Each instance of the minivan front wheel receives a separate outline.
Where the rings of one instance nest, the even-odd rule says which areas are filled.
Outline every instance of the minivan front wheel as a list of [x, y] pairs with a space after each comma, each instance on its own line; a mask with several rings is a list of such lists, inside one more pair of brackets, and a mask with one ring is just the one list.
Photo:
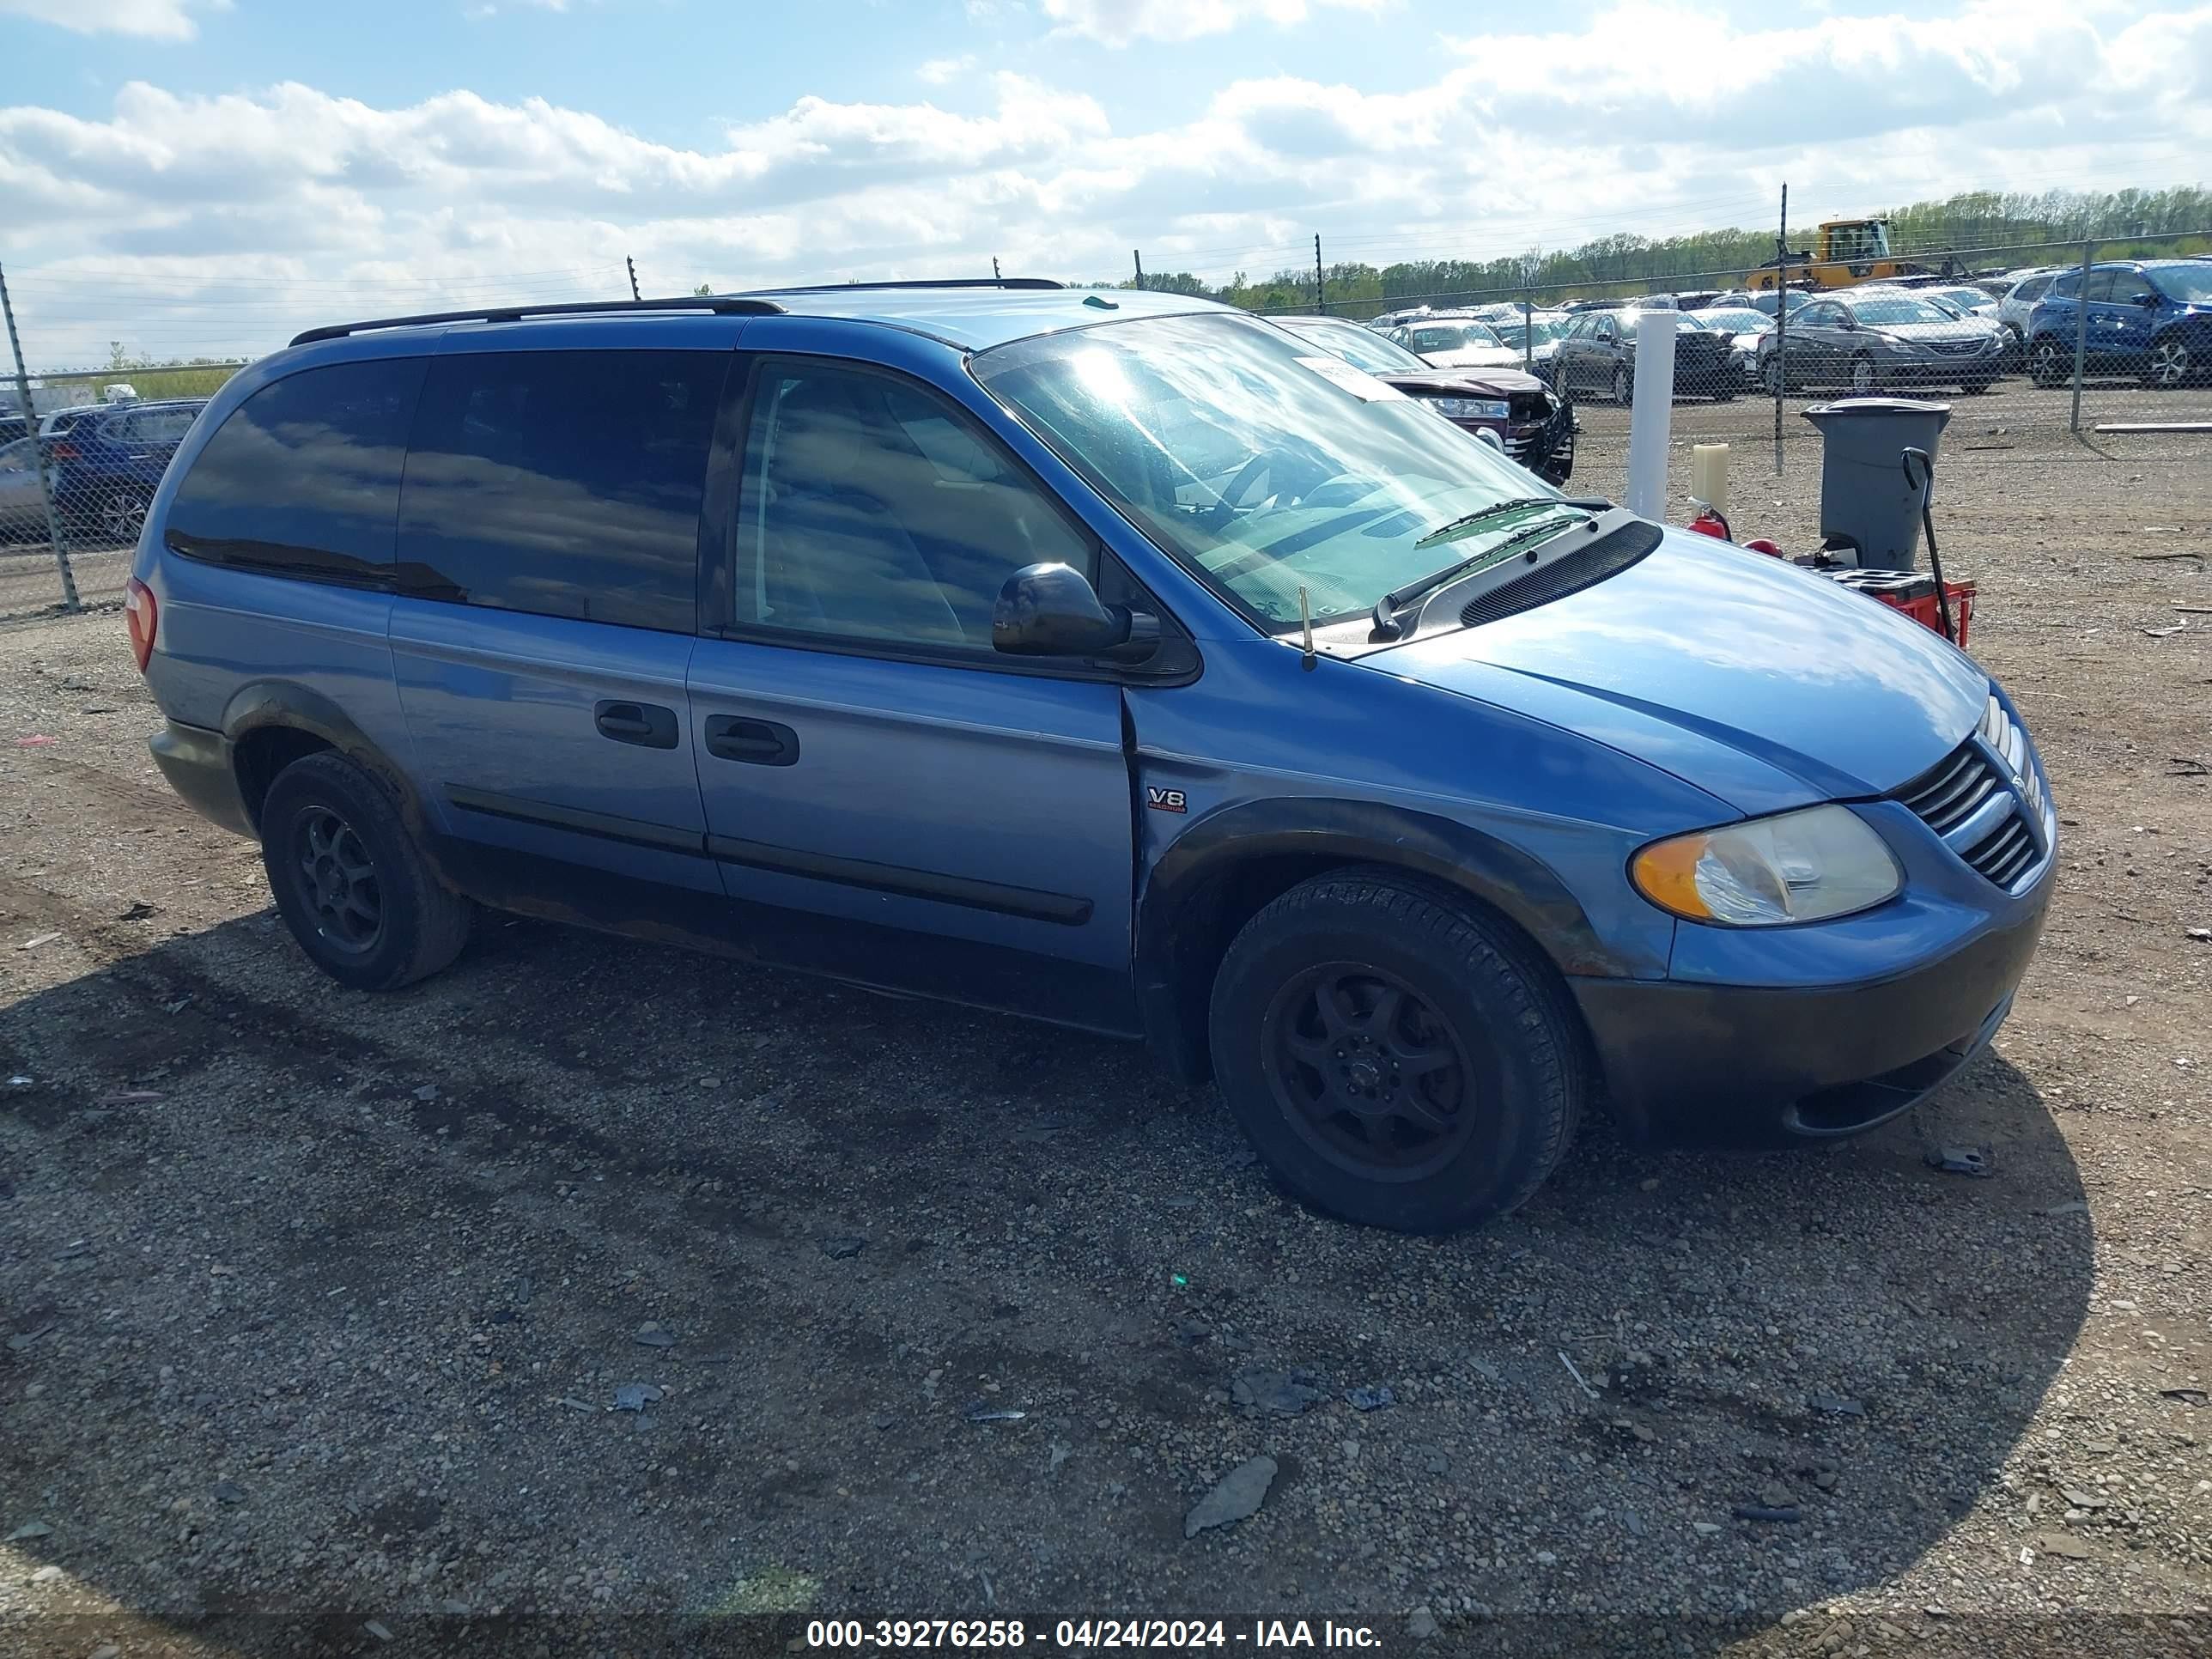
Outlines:
[[393, 989], [435, 973], [456, 957], [467, 938], [473, 911], [468, 902], [440, 884], [386, 792], [362, 768], [335, 752], [310, 754], [285, 768], [270, 785], [258, 815], [264, 862], [277, 909], [302, 949], [327, 975], [354, 989]]
[[1215, 979], [1210, 1024], [1215, 1071], [1228, 1104], [1275, 1178], [1300, 1201], [1350, 1221], [1413, 1232], [1438, 1232], [1474, 1225], [1515, 1208], [1532, 1194], [1565, 1152], [1588, 1087], [1580, 1031], [1557, 983], [1518, 938], [1444, 889], [1384, 869], [1351, 869], [1314, 878], [1267, 905], [1236, 937]]

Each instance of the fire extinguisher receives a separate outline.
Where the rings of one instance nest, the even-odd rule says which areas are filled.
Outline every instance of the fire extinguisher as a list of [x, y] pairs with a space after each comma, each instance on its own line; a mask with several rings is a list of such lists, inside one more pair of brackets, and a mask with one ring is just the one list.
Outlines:
[[1692, 504], [1698, 510], [1686, 527], [1691, 531], [1732, 542], [1732, 532], [1725, 517], [1709, 504], [1693, 500]]

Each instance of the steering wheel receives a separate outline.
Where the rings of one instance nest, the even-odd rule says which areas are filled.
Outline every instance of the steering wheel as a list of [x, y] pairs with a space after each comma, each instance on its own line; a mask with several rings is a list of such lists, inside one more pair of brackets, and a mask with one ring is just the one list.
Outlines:
[[[1234, 510], [1250, 505], [1244, 498], [1261, 477], [1268, 476], [1279, 463], [1294, 481], [1299, 474], [1311, 475], [1317, 471], [1313, 463], [1293, 450], [1284, 448], [1263, 452], [1252, 456], [1238, 471], [1220, 494], [1220, 505]], [[1295, 495], [1300, 493], [1294, 489], [1276, 490], [1275, 494]]]

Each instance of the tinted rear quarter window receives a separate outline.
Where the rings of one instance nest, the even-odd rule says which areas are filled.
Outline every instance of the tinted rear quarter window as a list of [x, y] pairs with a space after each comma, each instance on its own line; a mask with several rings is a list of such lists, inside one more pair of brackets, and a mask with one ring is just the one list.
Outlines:
[[165, 529], [167, 545], [187, 556], [348, 583], [382, 583], [389, 576], [407, 431], [423, 378], [425, 359], [373, 360], [307, 369], [260, 388], [230, 414], [196, 458], [177, 491]]
[[562, 350], [463, 354], [433, 362], [412, 436], [401, 501], [398, 580], [402, 592], [500, 609], [690, 633], [696, 627], [698, 523], [709, 446], [729, 356], [720, 351]]

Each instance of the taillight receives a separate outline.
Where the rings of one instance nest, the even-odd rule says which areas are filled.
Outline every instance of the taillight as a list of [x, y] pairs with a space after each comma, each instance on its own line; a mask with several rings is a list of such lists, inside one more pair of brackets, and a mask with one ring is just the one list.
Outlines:
[[155, 641], [158, 624], [158, 606], [154, 595], [145, 583], [134, 577], [128, 581], [124, 611], [132, 652], [142, 675], [146, 671]]

